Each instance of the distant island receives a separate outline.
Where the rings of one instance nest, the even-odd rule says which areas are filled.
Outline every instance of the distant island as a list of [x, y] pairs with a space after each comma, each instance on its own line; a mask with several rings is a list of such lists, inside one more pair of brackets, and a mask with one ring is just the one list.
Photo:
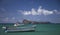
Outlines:
[[26, 23], [38, 24], [50, 24], [52, 22], [40, 22], [28, 20], [24, 19], [23, 22], [23, 23], [27, 24]]
[[17, 23], [22, 24], [20, 23], [27, 24], [60, 24], [60, 23], [54, 23], [47, 21], [46, 22], [42, 21], [38, 22], [40, 21], [33, 21], [25, 19], [21, 22], [18, 21], [14, 23], [0, 23], [1, 24], [13, 24]]

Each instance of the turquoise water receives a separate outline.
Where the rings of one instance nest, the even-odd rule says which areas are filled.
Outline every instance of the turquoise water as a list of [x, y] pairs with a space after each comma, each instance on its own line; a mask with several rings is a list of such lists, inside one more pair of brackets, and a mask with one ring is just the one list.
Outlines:
[[12, 32], [8, 33], [4, 32], [4, 29], [3, 31], [2, 26], [12, 26], [12, 24], [0, 24], [0, 35], [60, 35], [60, 24], [37, 24], [37, 27], [35, 32]]

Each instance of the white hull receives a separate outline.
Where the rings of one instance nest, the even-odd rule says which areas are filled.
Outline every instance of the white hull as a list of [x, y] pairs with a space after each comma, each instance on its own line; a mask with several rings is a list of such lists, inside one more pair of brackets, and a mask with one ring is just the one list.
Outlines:
[[7, 32], [18, 31], [22, 31], [20, 32], [25, 31], [35, 31], [35, 27], [37, 26], [34, 25], [30, 27], [20, 27], [12, 28], [8, 28], [4, 31]]
[[24, 29], [20, 30], [22, 29], [18, 29], [12, 30], [14, 29], [9, 30], [5, 30], [5, 32], [14, 32], [18, 31], [22, 32], [27, 31], [35, 31], [35, 29], [33, 28], [31, 29]]

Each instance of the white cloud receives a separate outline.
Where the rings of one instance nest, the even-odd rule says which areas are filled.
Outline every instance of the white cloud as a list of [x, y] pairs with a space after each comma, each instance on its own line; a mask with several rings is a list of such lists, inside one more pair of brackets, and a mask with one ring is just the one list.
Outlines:
[[43, 11], [42, 11], [44, 15], [48, 15], [53, 14], [53, 11], [51, 11], [43, 9]]
[[[32, 11], [22, 11], [22, 14], [25, 15], [43, 15], [41, 14], [46, 15], [54, 14], [55, 11], [56, 15], [58, 13], [57, 10], [50, 10], [52, 11], [44, 9], [43, 9], [41, 5], [36, 11], [33, 7], [31, 10]], [[21, 10], [20, 11], [21, 13]]]
[[43, 6], [40, 6], [37, 11], [39, 16], [40, 15], [41, 15], [43, 10], [42, 7]]
[[60, 11], [56, 10], [53, 10], [54, 14], [60, 14]]
[[30, 15], [32, 13], [29, 11], [28, 11], [21, 12], [25, 15]]
[[36, 13], [35, 9], [32, 8], [31, 13], [33, 15], [37, 15], [37, 11]]

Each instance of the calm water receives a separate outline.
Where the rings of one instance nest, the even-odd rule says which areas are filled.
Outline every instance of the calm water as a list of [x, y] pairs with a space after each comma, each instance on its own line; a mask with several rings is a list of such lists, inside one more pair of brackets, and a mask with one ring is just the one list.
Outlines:
[[12, 26], [12, 24], [0, 24], [0, 35], [60, 35], [60, 24], [37, 24], [36, 32], [16, 32], [8, 33], [4, 32], [4, 29], [3, 31], [2, 26]]

